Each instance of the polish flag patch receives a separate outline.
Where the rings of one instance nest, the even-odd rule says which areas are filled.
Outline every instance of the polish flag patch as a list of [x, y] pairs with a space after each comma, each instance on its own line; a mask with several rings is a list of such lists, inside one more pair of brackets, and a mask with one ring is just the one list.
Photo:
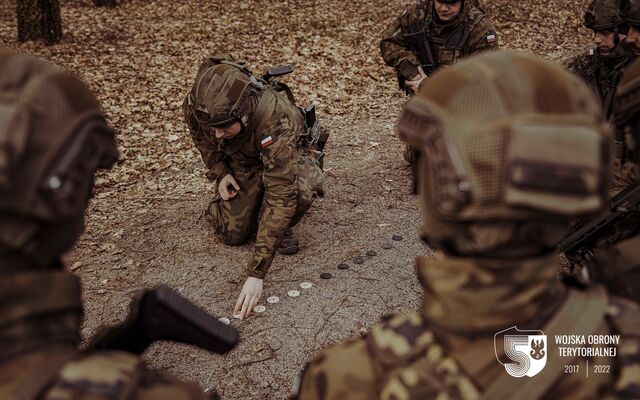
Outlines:
[[496, 35], [495, 34], [491, 34], [487, 36], [486, 35], [486, 39], [487, 43], [491, 44], [495, 43], [496, 39]]
[[269, 146], [274, 143], [272, 136], [265, 137], [267, 138], [262, 139], [261, 143], [261, 147], [264, 148]]

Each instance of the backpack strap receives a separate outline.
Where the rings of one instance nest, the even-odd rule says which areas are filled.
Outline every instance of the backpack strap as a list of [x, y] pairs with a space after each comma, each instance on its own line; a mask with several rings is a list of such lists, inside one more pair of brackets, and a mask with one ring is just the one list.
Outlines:
[[[581, 292], [574, 290], [569, 291], [568, 297], [559, 310], [545, 326], [542, 331], [546, 333], [580, 332], [586, 334], [592, 334], [603, 323], [605, 313], [608, 303], [608, 297], [604, 289], [597, 287], [587, 291]], [[547, 391], [563, 374], [565, 362], [560, 360], [557, 352], [547, 352], [547, 364], [544, 370], [539, 373], [539, 379], [521, 379], [505, 374], [491, 384], [482, 394], [483, 400], [512, 398], [522, 400], [534, 400], [544, 398]]]

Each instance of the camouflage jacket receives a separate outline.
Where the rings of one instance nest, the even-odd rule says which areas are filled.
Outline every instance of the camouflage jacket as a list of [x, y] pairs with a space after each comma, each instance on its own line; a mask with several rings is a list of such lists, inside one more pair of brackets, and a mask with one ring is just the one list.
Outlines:
[[[557, 266], [555, 255], [522, 261], [486, 260], [477, 263], [468, 259], [418, 260], [418, 273], [425, 290], [422, 311], [394, 317], [374, 327], [367, 336], [322, 351], [303, 371], [297, 399], [348, 399], [352, 400], [379, 399], [463, 399], [534, 398], [530, 396], [534, 386], [539, 391], [535, 398], [560, 399], [634, 398], [640, 395], [640, 377], [637, 373], [640, 341], [640, 310], [636, 304], [620, 299], [609, 299], [600, 287], [585, 291], [569, 290], [557, 281]], [[547, 365], [537, 376], [526, 378], [527, 384], [510, 377], [496, 357], [494, 334], [512, 326], [528, 329], [542, 329], [549, 339]], [[610, 364], [611, 374], [591, 374], [585, 378], [586, 358], [561, 358], [552, 338], [559, 334], [621, 334], [616, 358], [594, 357], [589, 365]], [[579, 364], [582, 374], [564, 374], [564, 364]], [[591, 325], [588, 332], [577, 328], [581, 315]], [[515, 390], [529, 389], [529, 396], [517, 396]]]
[[421, 29], [426, 33], [436, 67], [453, 64], [459, 59], [486, 50], [498, 48], [498, 41], [496, 32], [492, 25], [486, 20], [484, 14], [469, 1], [465, 2], [464, 8], [453, 20], [446, 23], [439, 22], [435, 12], [433, 0], [427, 0], [408, 7], [400, 17], [394, 19], [391, 25], [383, 32], [380, 44], [382, 57], [387, 65], [395, 68], [401, 78], [408, 81], [418, 73], [418, 67], [422, 64], [417, 55], [405, 37], [406, 33], [413, 33], [412, 30]]
[[[201, 153], [204, 162], [209, 171], [207, 176], [213, 180], [219, 180], [227, 174], [232, 174], [236, 171], [258, 170], [261, 174], [265, 193], [264, 209], [259, 223], [254, 253], [247, 268], [248, 275], [263, 279], [274, 258], [279, 240], [284, 237], [285, 232], [290, 225], [296, 210], [298, 189], [295, 165], [302, 153], [298, 151], [298, 141], [301, 133], [305, 130], [304, 117], [298, 108], [289, 101], [284, 93], [267, 89], [262, 95], [272, 96], [272, 104], [262, 124], [262, 129], [251, 132], [245, 131], [229, 141], [215, 139], [196, 119], [189, 120], [189, 129], [194, 143]], [[185, 116], [189, 116], [186, 101], [184, 105]], [[257, 99], [252, 99], [255, 104], [259, 103]]]
[[71, 274], [51, 272], [3, 274], [0, 278], [0, 398], [9, 400], [48, 399], [90, 399], [95, 400], [106, 399], [171, 399], [184, 400], [208, 398], [197, 385], [179, 381], [165, 374], [150, 372], [139, 357], [129, 353], [114, 351], [81, 352], [77, 349], [82, 311], [79, 279]]
[[617, 85], [620, 82], [624, 69], [637, 57], [626, 45], [620, 44], [609, 54], [605, 56], [600, 53], [597, 48], [593, 48], [569, 60], [566, 65], [569, 70], [580, 77], [591, 87], [598, 98], [602, 106], [606, 117], [609, 118], [612, 113], [612, 103]]

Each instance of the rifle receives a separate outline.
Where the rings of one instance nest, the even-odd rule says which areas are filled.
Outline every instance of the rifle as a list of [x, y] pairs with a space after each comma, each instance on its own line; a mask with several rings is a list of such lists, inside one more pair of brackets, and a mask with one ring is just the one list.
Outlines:
[[609, 203], [607, 208], [599, 216], [587, 221], [582, 221], [573, 226], [561, 241], [558, 246], [560, 250], [564, 253], [572, 264], [580, 263], [586, 261], [587, 267], [594, 254], [594, 249], [600, 240], [605, 237], [613, 228], [630, 214], [640, 210], [640, 181], [636, 181], [612, 198]]
[[136, 296], [130, 306], [130, 311], [125, 321], [119, 325], [102, 330], [94, 337], [87, 349], [100, 349], [121, 350], [141, 355], [149, 345], [158, 340], [168, 340], [192, 345], [221, 354], [228, 352], [237, 344], [239, 337], [237, 330], [220, 322], [213, 316], [191, 302], [172, 289], [164, 285], [160, 285], [156, 288], [144, 291]]
[[281, 66], [269, 68], [266, 72], [260, 79], [265, 82], [271, 86], [271, 88], [279, 92], [285, 92], [289, 101], [293, 104], [295, 104], [295, 98], [291, 90], [288, 85], [279, 81], [275, 79], [281, 76], [288, 75], [294, 71], [294, 67], [290, 64], [286, 64]]
[[289, 64], [280, 66], [269, 68], [266, 72], [262, 77], [263, 80], [268, 83], [274, 78], [275, 78], [292, 73], [294, 69], [293, 65]]
[[[435, 70], [436, 65], [426, 31], [428, 27], [426, 23], [422, 21], [413, 21], [405, 32], [403, 28], [403, 36], [410, 48], [416, 55], [420, 62], [423, 70], [428, 77]], [[405, 83], [405, 78], [398, 73], [399, 87], [404, 90], [407, 95], [411, 94], [409, 89]]]
[[[297, 107], [304, 116], [306, 130], [302, 137], [305, 141], [307, 146], [315, 146], [320, 151], [322, 151], [330, 133], [317, 122], [316, 112], [316, 108], [313, 104], [306, 107]], [[295, 105], [295, 99], [288, 85], [273, 79], [278, 77], [292, 73], [295, 68], [290, 64], [269, 68], [261, 79], [270, 84], [273, 89], [277, 91], [284, 91], [291, 103]]]

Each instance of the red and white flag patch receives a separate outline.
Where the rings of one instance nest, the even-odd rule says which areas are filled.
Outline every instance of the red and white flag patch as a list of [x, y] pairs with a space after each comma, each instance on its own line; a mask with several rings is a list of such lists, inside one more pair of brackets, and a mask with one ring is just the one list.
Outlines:
[[262, 139], [261, 143], [261, 147], [264, 148], [268, 147], [269, 146], [274, 143], [272, 136], [265, 137], [267, 138]]
[[492, 44], [496, 42], [496, 35], [494, 34], [489, 34], [491, 35], [487, 35], [486, 38], [487, 43]]

